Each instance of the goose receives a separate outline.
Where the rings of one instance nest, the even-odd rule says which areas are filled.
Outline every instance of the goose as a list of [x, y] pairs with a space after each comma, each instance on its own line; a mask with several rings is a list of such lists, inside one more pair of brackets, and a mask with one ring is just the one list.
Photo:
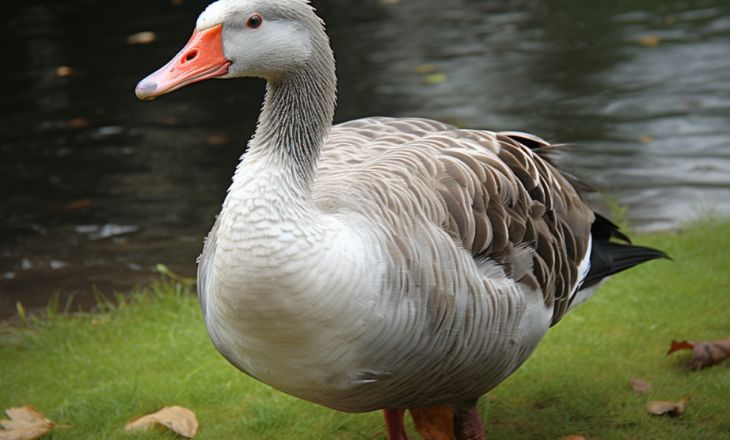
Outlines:
[[546, 154], [556, 149], [539, 137], [523, 133], [463, 129], [428, 119], [370, 117], [332, 125], [336, 96], [335, 63], [323, 23], [307, 0], [218, 0], [204, 9], [187, 44], [170, 62], [138, 83], [135, 93], [140, 100], [150, 100], [190, 84], [212, 78], [260, 77], [266, 80], [266, 94], [255, 132], [237, 167], [228, 192], [199, 258], [198, 293], [205, 325], [213, 345], [233, 365], [250, 376], [285, 393], [342, 412], [384, 411], [388, 439], [405, 440], [404, 410], [421, 415], [446, 414], [453, 439], [482, 439], [484, 428], [476, 407], [478, 399], [509, 376], [526, 360], [552, 325], [589, 296], [603, 278], [648, 260], [665, 257], [661, 251], [632, 245], [614, 223], [595, 213], [584, 203], [582, 183], [554, 166]]

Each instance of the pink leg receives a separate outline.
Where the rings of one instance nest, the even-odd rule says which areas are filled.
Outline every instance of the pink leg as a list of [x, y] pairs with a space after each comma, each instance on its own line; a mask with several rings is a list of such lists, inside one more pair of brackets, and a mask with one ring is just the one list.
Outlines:
[[388, 440], [409, 440], [404, 427], [404, 417], [405, 409], [383, 409], [384, 413], [388, 436]]
[[484, 427], [476, 406], [474, 406], [467, 408], [458, 410], [454, 416], [454, 435], [457, 440], [484, 440]]

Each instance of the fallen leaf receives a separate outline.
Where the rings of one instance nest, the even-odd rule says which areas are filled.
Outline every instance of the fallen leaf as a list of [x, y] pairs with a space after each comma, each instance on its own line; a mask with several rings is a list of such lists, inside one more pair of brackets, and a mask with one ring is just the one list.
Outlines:
[[730, 338], [714, 341], [701, 341], [697, 342], [691, 341], [677, 341], [673, 340], [670, 348], [667, 354], [671, 354], [676, 351], [687, 349], [693, 351], [692, 357], [690, 361], [689, 367], [693, 369], [699, 369], [714, 365], [730, 358]]
[[90, 122], [87, 118], [81, 117], [77, 117], [70, 119], [67, 123], [68, 127], [71, 128], [86, 128], [86, 127], [90, 126]]
[[633, 378], [630, 380], [630, 384], [633, 390], [638, 393], [648, 393], [652, 388], [651, 384], [647, 382], [640, 378]]
[[653, 47], [658, 45], [661, 43], [661, 39], [659, 36], [653, 35], [645, 35], [638, 40], [639, 44], [646, 47]]
[[421, 64], [416, 66], [414, 70], [416, 74], [425, 74], [432, 73], [436, 71], [436, 64], [432, 64], [428, 63], [430, 64]]
[[649, 135], [642, 135], [639, 137], [639, 141], [643, 144], [648, 144], [652, 142], [653, 141], [653, 137]]
[[560, 440], [585, 440], [587, 439], [583, 436], [579, 435], [570, 435], [565, 437], [564, 437]]
[[445, 74], [441, 73], [434, 73], [425, 76], [424, 81], [428, 84], [438, 84], [444, 82], [447, 78]]
[[705, 172], [710, 172], [719, 171], [719, 170], [716, 166], [709, 164], [699, 164], [701, 165], [697, 165], [692, 168], [692, 171]]
[[138, 430], [147, 431], [154, 429], [160, 425], [164, 426], [178, 434], [187, 438], [192, 438], [196, 435], [199, 425], [194, 412], [186, 408], [178, 406], [165, 407], [155, 413], [149, 414], [132, 420], [125, 426], [125, 430], [130, 431]]
[[170, 278], [176, 281], [184, 284], [191, 285], [196, 283], [196, 278], [192, 277], [187, 277], [177, 274], [164, 264], [158, 263], [155, 267], [155, 271], [162, 275]]
[[93, 205], [93, 201], [89, 199], [80, 199], [69, 202], [63, 207], [68, 210], [77, 210], [87, 208], [92, 206]]
[[684, 341], [680, 341], [672, 340], [672, 342], [669, 350], [666, 355], [672, 354], [673, 352], [685, 349], [693, 350], [694, 346], [693, 344], [685, 340]]
[[5, 412], [10, 420], [4, 419], [0, 420], [0, 424], [3, 426], [4, 430], [0, 430], [0, 440], [31, 440], [36, 439], [44, 435], [53, 429], [56, 424], [45, 418], [43, 414], [30, 405], [26, 405], [22, 407], [15, 407], [6, 409]]
[[647, 404], [647, 411], [653, 415], [668, 415], [672, 417], [677, 417], [684, 413], [685, 407], [685, 403], [690, 400], [690, 396], [685, 396], [680, 400], [675, 402], [669, 401], [649, 401]]
[[230, 141], [229, 137], [224, 134], [216, 133], [209, 135], [206, 141], [208, 145], [216, 146], [225, 145], [229, 143], [230, 143]]
[[71, 76], [75, 74], [75, 70], [71, 67], [67, 66], [59, 66], [56, 70], [56, 76], [60, 77], [62, 78]]
[[156, 40], [156, 33], [149, 31], [145, 31], [129, 35], [125, 41], [129, 44], [150, 44]]
[[665, 25], [670, 26], [671, 26], [675, 24], [677, 20], [677, 17], [673, 15], [668, 15], [662, 20]]

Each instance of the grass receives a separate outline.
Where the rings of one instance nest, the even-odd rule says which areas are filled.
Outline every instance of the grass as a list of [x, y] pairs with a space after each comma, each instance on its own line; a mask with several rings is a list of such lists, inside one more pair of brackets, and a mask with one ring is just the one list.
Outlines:
[[[481, 401], [489, 439], [558, 439], [574, 433], [593, 439], [730, 439], [730, 362], [696, 372], [687, 369], [688, 352], [664, 356], [671, 339], [713, 340], [730, 336], [730, 223], [704, 222], [679, 232], [640, 236], [637, 242], [666, 250], [676, 262], [657, 261], [612, 278], [589, 303], [572, 312], [550, 332], [533, 356], [519, 371]], [[175, 439], [170, 432], [126, 433], [122, 427], [132, 418], [175, 403], [195, 410], [201, 426], [197, 439], [385, 439], [381, 414], [342, 414], [286, 396], [239, 373], [216, 352], [206, 337], [195, 296], [178, 284], [157, 283], [114, 306], [102, 303], [100, 312], [70, 315], [50, 312], [45, 317], [30, 317], [0, 326], [0, 408], [31, 403], [53, 421], [71, 426], [54, 430], [49, 439]], [[686, 413], [677, 419], [649, 416], [644, 408], [648, 399], [675, 400], [691, 394]], [[654, 385], [649, 395], [638, 395], [629, 389], [628, 380], [640, 376]]]

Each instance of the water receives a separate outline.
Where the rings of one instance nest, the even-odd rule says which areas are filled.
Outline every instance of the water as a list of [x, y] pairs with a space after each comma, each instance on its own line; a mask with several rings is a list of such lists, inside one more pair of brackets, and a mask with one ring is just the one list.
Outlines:
[[[576, 144], [562, 162], [627, 207], [630, 220], [638, 228], [659, 229], [675, 226], [687, 219], [712, 213], [730, 213], [730, 3], [725, 0], [691, 1], [567, 1], [386, 0], [357, 3], [330, 0], [314, 2], [326, 20], [338, 62], [339, 90], [338, 122], [367, 115], [425, 116], [469, 127], [530, 131], [554, 142]], [[151, 103], [138, 103], [132, 92], [137, 81], [167, 61], [187, 40], [204, 1], [47, 1], [6, 2], [3, 9], [0, 126], [0, 318], [12, 314], [18, 300], [28, 307], [45, 306], [52, 291], [75, 294], [74, 304], [90, 304], [93, 289], [108, 292], [146, 283], [158, 262], [186, 276], [194, 276], [194, 260], [218, 210], [234, 168], [255, 123], [264, 87], [260, 80], [211, 81], [193, 86]], [[155, 31], [156, 41], [142, 45], [127, 44], [127, 36], [143, 31]]]

